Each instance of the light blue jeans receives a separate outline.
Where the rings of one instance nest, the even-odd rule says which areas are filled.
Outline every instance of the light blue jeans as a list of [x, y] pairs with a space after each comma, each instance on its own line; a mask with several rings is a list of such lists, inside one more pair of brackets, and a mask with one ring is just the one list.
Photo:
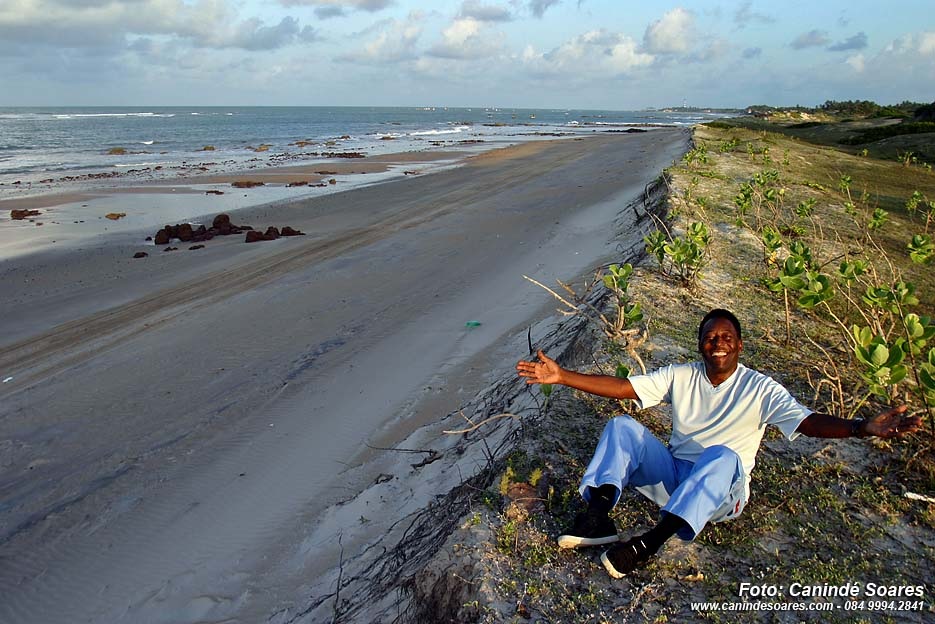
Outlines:
[[673, 457], [668, 447], [660, 441], [644, 426], [627, 415], [611, 419], [605, 427], [591, 461], [583, 477], [579, 491], [586, 502], [589, 497], [588, 488], [611, 484], [619, 490], [629, 485], [661, 506], [663, 513], [670, 513], [684, 520], [688, 526], [679, 531], [678, 536], [685, 540], [692, 540], [709, 521], [716, 522], [731, 519], [739, 515], [745, 504], [745, 475], [739, 456], [726, 446], [717, 445], [706, 448], [695, 463]]

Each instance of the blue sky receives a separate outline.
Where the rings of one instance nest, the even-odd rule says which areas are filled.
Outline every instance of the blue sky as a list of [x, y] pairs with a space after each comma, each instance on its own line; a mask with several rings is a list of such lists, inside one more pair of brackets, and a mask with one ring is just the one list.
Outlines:
[[626, 0], [469, 0], [422, 2], [403, 0], [0, 0], [0, 106], [103, 105], [351, 105], [548, 107], [630, 109], [678, 105], [740, 107], [755, 104], [815, 106], [829, 99], [870, 99], [882, 103], [935, 100], [935, 11], [930, 0], [850, 1], [639, 2]]

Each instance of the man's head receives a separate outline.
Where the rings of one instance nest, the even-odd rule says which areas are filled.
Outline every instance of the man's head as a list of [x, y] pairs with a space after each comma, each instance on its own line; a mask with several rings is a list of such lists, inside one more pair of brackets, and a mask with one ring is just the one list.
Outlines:
[[716, 385], [727, 379], [736, 369], [743, 346], [741, 335], [740, 323], [734, 314], [724, 309], [714, 309], [704, 316], [699, 326], [698, 349], [705, 365], [709, 380]]

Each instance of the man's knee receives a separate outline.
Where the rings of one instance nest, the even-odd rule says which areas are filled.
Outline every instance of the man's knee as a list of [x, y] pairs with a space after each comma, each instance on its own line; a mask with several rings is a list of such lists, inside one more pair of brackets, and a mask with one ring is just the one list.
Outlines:
[[613, 418], [607, 423], [606, 427], [617, 434], [625, 434], [641, 436], [644, 430], [644, 426], [628, 415], [622, 415]]

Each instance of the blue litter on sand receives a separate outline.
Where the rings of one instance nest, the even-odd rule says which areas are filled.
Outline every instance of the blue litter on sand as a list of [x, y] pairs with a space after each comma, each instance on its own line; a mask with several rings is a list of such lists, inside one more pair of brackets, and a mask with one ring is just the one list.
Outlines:
[[481, 322], [477, 321], [467, 321], [465, 324], [466, 327], [477, 327], [481, 326]]

